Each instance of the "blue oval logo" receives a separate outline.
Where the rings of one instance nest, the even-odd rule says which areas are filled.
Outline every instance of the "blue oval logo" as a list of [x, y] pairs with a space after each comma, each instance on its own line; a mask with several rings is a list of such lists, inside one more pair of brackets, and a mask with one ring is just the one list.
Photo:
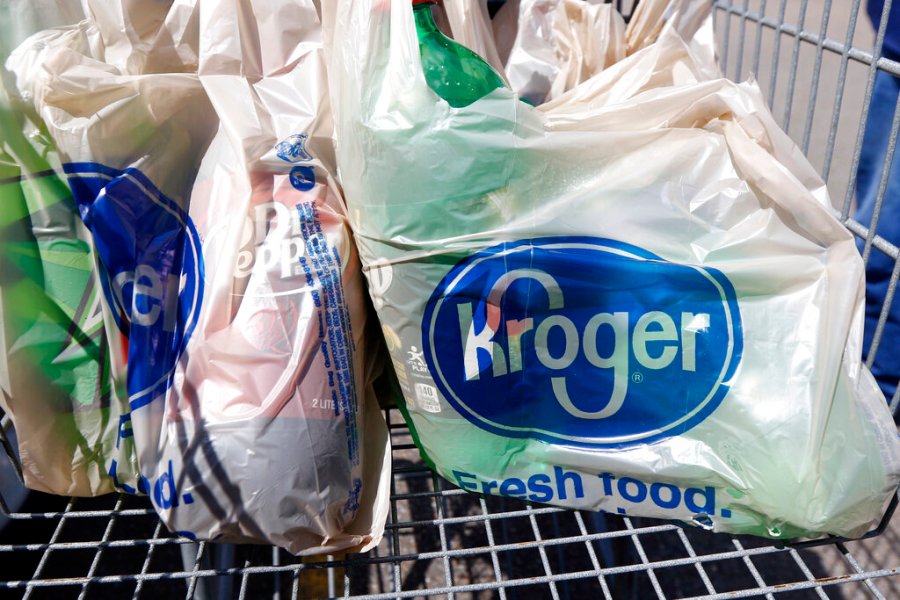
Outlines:
[[552, 443], [592, 447], [620, 447], [655, 441], [681, 434], [707, 418], [722, 401], [742, 355], [741, 321], [734, 288], [723, 274], [715, 269], [669, 262], [641, 248], [613, 240], [585, 237], [552, 237], [506, 243], [475, 253], [455, 266], [442, 281], [428, 302], [422, 326], [426, 361], [441, 392], [460, 414], [482, 429], [508, 437], [537, 439]]
[[164, 194], [140, 171], [132, 168], [121, 170], [94, 163], [68, 163], [64, 167], [84, 222], [91, 232], [100, 265], [102, 285], [108, 305], [112, 307], [118, 327], [127, 334], [129, 350], [127, 385], [131, 409], [135, 410], [161, 397], [169, 387], [176, 363], [186, 346], [197, 322], [203, 294], [203, 263], [199, 236], [185, 209]]

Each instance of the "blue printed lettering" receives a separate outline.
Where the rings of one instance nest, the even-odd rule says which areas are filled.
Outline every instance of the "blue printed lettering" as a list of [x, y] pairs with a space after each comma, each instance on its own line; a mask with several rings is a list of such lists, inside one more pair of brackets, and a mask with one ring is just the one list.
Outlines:
[[162, 473], [158, 478], [154, 487], [153, 499], [158, 508], [165, 510], [178, 505], [178, 500], [175, 485], [172, 460], [168, 461], [168, 471]]
[[723, 273], [708, 267], [670, 262], [643, 249], [613, 240], [585, 237], [536, 238], [501, 244], [471, 255], [452, 268], [432, 294], [423, 317], [423, 342], [426, 364], [445, 400], [474, 425], [498, 435], [593, 447], [621, 447], [654, 441], [683, 433], [708, 417], [725, 397], [742, 353], [742, 326], [734, 287]]
[[702, 489], [696, 488], [689, 488], [684, 491], [684, 502], [686, 507], [694, 513], [715, 514], [716, 505], [715, 502], [715, 490], [711, 487], [706, 487]]
[[581, 477], [578, 473], [564, 471], [560, 466], [554, 466], [554, 472], [557, 488], [557, 497], [561, 500], [567, 499], [567, 495], [566, 482], [572, 482], [573, 492], [576, 498], [584, 498], [583, 484]]
[[511, 477], [503, 480], [483, 479], [475, 474], [457, 470], [452, 471], [453, 478], [458, 486], [462, 489], [487, 495], [496, 494], [503, 496], [523, 498], [536, 502], [552, 502], [556, 500], [565, 500], [571, 496], [575, 498], [583, 498], [585, 494], [583, 481], [579, 473], [564, 470], [558, 466], [554, 466], [552, 474], [544, 473], [535, 473], [527, 478]]
[[731, 518], [732, 510], [728, 508], [718, 510], [716, 489], [711, 486], [700, 488], [691, 487], [684, 489], [672, 484], [661, 482], [648, 483], [634, 477], [617, 477], [611, 473], [607, 472], [597, 475], [601, 481], [604, 495], [611, 499], [617, 510], [625, 510], [620, 506], [615, 506], [618, 502], [634, 504], [644, 504], [648, 502], [661, 509], [678, 511], [699, 515], [721, 516], [723, 518]]
[[456, 480], [458, 486], [463, 489], [467, 489], [471, 491], [476, 491], [478, 488], [477, 483], [473, 481], [467, 481], [467, 479], [474, 479], [477, 477], [475, 475], [454, 470], [453, 474]]
[[608, 473], [604, 473], [597, 476], [603, 481], [604, 494], [607, 496], [613, 496], [612, 482], [615, 478], [614, 474]]
[[[681, 492], [679, 488], [673, 485], [656, 482], [652, 484], [650, 488], [650, 492], [651, 498], [656, 505], [662, 508], [668, 509], [672, 509], [678, 506], [681, 500]], [[663, 490], [665, 490], [669, 499], [663, 499]]]
[[639, 480], [629, 477], [623, 477], [618, 480], [617, 488], [620, 495], [625, 499], [631, 502], [636, 503], [643, 502], [647, 495], [647, 487]]
[[510, 478], [503, 481], [500, 485], [499, 494], [503, 496], [520, 497], [525, 496], [527, 489], [525, 483], [521, 479], [515, 478]]
[[539, 473], [528, 478], [528, 488], [530, 492], [528, 499], [535, 502], [549, 502], [553, 497], [553, 488], [548, 485], [552, 479], [546, 474]]

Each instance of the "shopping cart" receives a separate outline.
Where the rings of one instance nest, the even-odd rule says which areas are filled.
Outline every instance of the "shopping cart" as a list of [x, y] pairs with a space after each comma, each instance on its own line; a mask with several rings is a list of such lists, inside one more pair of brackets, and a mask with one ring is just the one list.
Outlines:
[[[748, 598], [900, 598], [900, 535], [897, 524], [885, 519], [883, 532], [863, 541], [831, 540], [815, 547], [774, 545], [764, 539], [715, 534], [666, 522], [568, 510], [469, 494], [433, 474], [422, 462], [398, 410], [387, 409], [393, 447], [391, 510], [383, 542], [369, 553], [300, 560], [277, 548], [194, 543], [167, 533], [146, 498], [124, 496], [74, 500], [33, 493], [22, 499], [15, 484], [0, 478], [0, 597], [31, 598], [310, 598], [327, 597], [407, 598], [429, 596], [453, 598]], [[900, 63], [877, 59], [879, 40], [873, 35], [858, 0], [716, 0], [716, 28], [722, 66], [731, 79], [758, 78], [778, 119], [828, 181], [837, 217], [866, 242], [866, 253], [883, 252], [898, 264], [898, 249], [852, 219], [854, 177], [874, 74], [879, 69], [900, 75]], [[0, 442], [13, 453], [11, 421], [5, 415], [0, 422]], [[896, 144], [900, 113], [891, 122], [890, 154]], [[891, 350], [881, 337], [881, 323], [872, 348], [882, 352]], [[900, 268], [895, 268], [885, 303], [892, 302]], [[20, 466], [0, 455], [0, 464], [11, 474]], [[900, 397], [890, 399], [896, 415]]]

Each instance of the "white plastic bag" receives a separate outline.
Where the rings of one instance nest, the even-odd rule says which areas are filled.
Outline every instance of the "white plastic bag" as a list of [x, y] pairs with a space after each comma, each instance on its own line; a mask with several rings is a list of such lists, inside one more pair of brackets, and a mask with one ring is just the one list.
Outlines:
[[452, 2], [441, 3], [441, 7], [445, 10], [451, 34], [454, 40], [472, 50], [482, 57], [500, 74], [504, 74], [503, 63], [500, 58], [496, 47], [486, 0], [456, 0]]
[[719, 78], [721, 74], [716, 62], [713, 23], [710, 3], [705, 0], [646, 0], [637, 5], [632, 15], [625, 33], [625, 52], [629, 55], [652, 44], [660, 37], [670, 32], [675, 34], [688, 44], [695, 59], [694, 65], [704, 71], [706, 78]]
[[[10, 416], [17, 431], [18, 451], [25, 486], [41, 491], [74, 496], [90, 496], [113, 492], [117, 485], [136, 485], [137, 473], [133, 444], [121, 417], [129, 411], [124, 391], [125, 367], [120, 335], [101, 309], [102, 293], [88, 234], [79, 216], [53, 144], [42, 132], [43, 122], [10, 85], [13, 76], [0, 64], [0, 289], [0, 406]], [[73, 23], [84, 17], [79, 2], [11, 2], [0, 6], [0, 58], [4, 63], [11, 48], [43, 27]], [[41, 35], [27, 41], [19, 62], [36, 69], [35, 58], [40, 55]], [[118, 473], [118, 480], [108, 474], [111, 468]]]
[[900, 444], [889, 412], [868, 371], [860, 363], [862, 265], [851, 236], [829, 213], [824, 185], [787, 136], [778, 129], [755, 85], [710, 78], [709, 56], [665, 27], [658, 39], [540, 111], [521, 103], [511, 90], [498, 89], [467, 107], [453, 109], [428, 88], [421, 70], [410, 4], [341, 0], [327, 6], [326, 30], [332, 31], [330, 69], [338, 136], [338, 162], [361, 254], [421, 450], [442, 475], [464, 489], [574, 507], [683, 520], [716, 530], [783, 538], [824, 534], [859, 535], [881, 516], [900, 475]]
[[504, 4], [494, 18], [494, 30], [511, 87], [521, 96], [536, 105], [557, 97], [625, 57], [625, 24], [614, 5], [597, 1], [571, 0], [515, 0]]
[[20, 85], [30, 90], [64, 158], [65, 168], [104, 269], [107, 300], [129, 341], [128, 390], [133, 434], [142, 476], [136, 490], [147, 493], [167, 527], [189, 538], [277, 544], [298, 555], [368, 548], [380, 540], [388, 505], [389, 455], [387, 432], [371, 389], [376, 363], [369, 355], [362, 276], [333, 174], [333, 140], [318, 17], [312, 2], [245, 2], [176, 3], [147, 23], [141, 8], [127, 4], [59, 34], [49, 41], [40, 74], [20, 73]]
[[690, 45], [692, 53], [699, 58], [692, 66], [702, 70], [705, 78], [715, 78], [721, 76], [715, 61], [712, 21], [708, 3], [691, 0], [646, 0], [638, 5], [627, 26], [612, 5], [594, 0], [510, 0], [503, 5], [492, 21], [496, 45], [511, 87], [523, 98], [534, 104], [541, 104], [553, 100], [638, 50], [655, 42], [659, 35], [671, 29]]

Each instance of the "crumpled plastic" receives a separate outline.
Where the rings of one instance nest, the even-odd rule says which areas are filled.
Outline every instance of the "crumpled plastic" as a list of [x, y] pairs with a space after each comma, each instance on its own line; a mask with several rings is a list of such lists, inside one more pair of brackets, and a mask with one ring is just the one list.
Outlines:
[[613, 4], [580, 0], [512, 0], [501, 7], [493, 21], [495, 39], [510, 85], [520, 96], [537, 105], [555, 98], [623, 58], [625, 54], [625, 23]]
[[[102, 310], [102, 292], [88, 233], [82, 224], [53, 142], [44, 135], [42, 121], [9, 83], [12, 76], [0, 65], [0, 196], [3, 206], [0, 219], [0, 311], [0, 405], [13, 421], [24, 483], [30, 489], [71, 496], [93, 496], [115, 491], [117, 483], [108, 473], [109, 464], [116, 462], [121, 483], [135, 485], [138, 479], [132, 440], [121, 437], [121, 416], [128, 411], [124, 390], [125, 360], [120, 334]], [[14, 2], [0, 7], [0, 57], [5, 60], [12, 46], [42, 28], [74, 22], [84, 17], [79, 2]]]
[[104, 6], [91, 3], [88, 18], [72, 27], [49, 31], [23, 45], [22, 52], [39, 49], [39, 63], [13, 60], [18, 89], [32, 100], [59, 150], [68, 180], [98, 258], [107, 312], [128, 339], [127, 434], [134, 441], [140, 475], [135, 486], [120, 485], [126, 491], [147, 494], [167, 528], [191, 539], [277, 544], [298, 555], [367, 549], [380, 541], [388, 508], [390, 441], [372, 388], [380, 368], [377, 338], [372, 338], [362, 276], [335, 173], [332, 128], [319, 21], [314, 3], [246, 1]]
[[883, 397], [861, 360], [863, 266], [850, 234], [831, 214], [825, 184], [771, 116], [756, 84], [722, 80], [712, 59], [708, 2], [641, 2], [646, 14], [625, 32], [631, 54], [538, 109], [521, 102], [513, 90], [499, 88], [467, 107], [452, 108], [426, 86], [409, 3], [341, 0], [323, 6], [338, 142], [338, 163], [362, 262], [405, 398], [404, 411], [421, 452], [439, 473], [463, 489], [576, 508], [680, 520], [714, 530], [783, 539], [831, 534], [856, 537], [880, 519], [900, 480], [900, 441]]

